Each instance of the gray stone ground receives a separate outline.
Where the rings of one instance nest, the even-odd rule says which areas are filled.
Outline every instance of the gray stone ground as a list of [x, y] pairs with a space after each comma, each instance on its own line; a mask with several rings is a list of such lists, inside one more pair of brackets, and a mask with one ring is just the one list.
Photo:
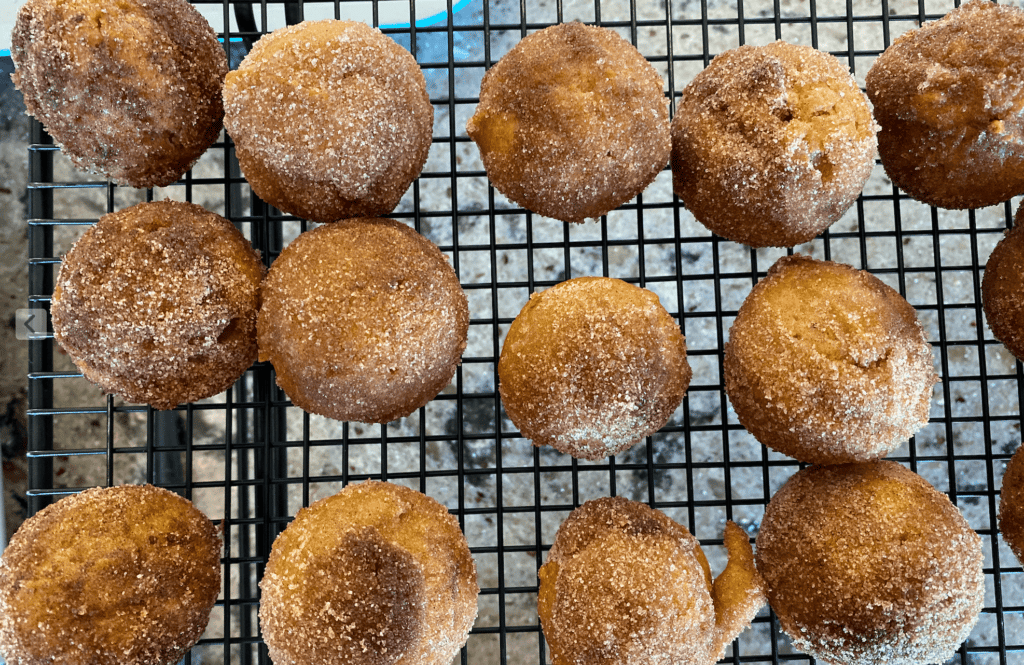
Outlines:
[[[25, 306], [27, 277], [24, 220], [28, 121], [10, 112], [0, 119], [0, 318], [10, 322], [14, 309]], [[8, 533], [20, 522], [23, 511], [26, 345], [13, 339], [13, 326], [0, 326], [0, 426]], [[379, 445], [351, 445], [345, 457], [339, 447], [312, 448], [308, 462], [311, 476], [340, 474], [346, 463], [350, 473], [378, 473], [384, 463], [389, 472], [456, 468], [455, 447], [430, 443], [423, 461], [412, 447], [391, 445], [383, 462]], [[466, 506], [571, 504], [570, 481], [564, 473], [543, 473], [537, 497], [532, 474], [503, 476], [500, 494], [493, 475], [465, 487]], [[427, 435], [489, 430], [496, 416], [483, 399], [465, 402], [463, 422], [457, 422], [454, 401], [436, 401], [427, 407], [422, 425]], [[696, 475], [691, 489], [677, 476], [662, 474], [652, 480], [656, 496], [720, 499], [743, 494], [744, 472], [737, 468], [728, 487], [720, 474]], [[482, 587], [520, 586], [535, 585], [535, 556], [477, 557]], [[494, 270], [502, 280], [525, 279], [525, 255], [507, 252], [494, 267], [487, 251], [458, 256], [463, 283], [487, 283]], [[482, 597], [478, 626], [536, 624], [534, 594], [509, 594], [500, 609], [495, 596]], [[583, 251], [572, 257], [572, 275], [565, 274], [562, 252], [540, 250], [532, 257], [535, 278], [550, 280], [602, 272], [600, 252]], [[104, 445], [103, 418], [62, 418], [56, 426], [54, 445], [79, 448]], [[806, 24], [781, 26], [784, 39], [836, 51], [848, 48], [846, 23], [823, 23], [815, 33]], [[975, 429], [955, 428], [951, 442], [944, 427], [928, 427], [917, 438], [917, 454], [944, 453], [948, 444], [967, 454], [982, 446]], [[58, 483], [70, 487], [105, 483], [106, 463], [102, 456], [57, 459]], [[658, 462], [714, 461], [722, 455], [721, 441], [693, 437], [690, 459], [681, 452], [680, 436], [657, 439]], [[84, 190], [57, 197], [57, 218], [95, 218], [106, 211], [105, 191]], [[972, 339], [982, 322], [968, 309], [941, 324], [933, 316], [921, 315], [931, 338]], [[310, 440], [342, 438], [342, 424], [291, 410], [288, 439], [302, 440], [307, 426]], [[735, 417], [723, 412], [718, 391], [690, 391], [689, 422], [715, 424]], [[537, 537], [533, 512], [504, 515], [503, 543], [532, 545]], [[103, 405], [99, 392], [82, 380], [58, 381], [55, 404]], [[485, 179], [459, 178], [456, 192], [462, 209], [487, 211], [489, 191]], [[419, 204], [423, 210], [450, 210], [451, 180], [421, 180]], [[948, 387], [954, 415], [977, 415], [981, 397], [976, 383], [959, 382]], [[714, 318], [691, 319], [686, 331], [691, 351], [719, 348]], [[490, 367], [466, 364], [461, 373], [463, 394], [494, 391], [496, 385]], [[914, 236], [902, 248], [906, 266], [933, 266], [936, 250], [930, 238]], [[198, 445], [222, 442], [224, 422], [197, 410], [192, 440]], [[474, 635], [469, 642], [469, 663], [499, 663], [499, 643], [493, 635]], [[508, 663], [536, 663], [536, 634], [508, 636]], [[724, 517], [720, 510], [694, 510], [693, 531], [702, 539], [720, 538]], [[988, 403], [994, 413], [1017, 413], [1016, 383], [990, 385]], [[913, 275], [906, 289], [912, 304], [934, 303], [936, 288], [934, 272]], [[144, 455], [118, 455], [115, 462], [116, 482], [139, 482], [145, 478]], [[215, 480], [224, 478], [223, 452], [196, 452], [194, 477]], [[611, 276], [637, 277], [637, 255], [628, 248], [610, 248], [608, 259]], [[532, 447], [524, 440], [504, 442], [500, 457], [504, 467], [533, 466]], [[639, 48], [649, 58], [668, 53], [664, 28], [641, 28], [636, 35]], [[496, 535], [493, 520], [469, 518], [465, 530], [471, 546], [494, 547]], [[143, 414], [120, 414], [115, 423], [115, 439], [121, 443], [145, 437]], [[586, 462], [580, 465], [580, 500], [608, 494], [608, 473], [588, 473]], [[974, 277], [967, 273], [942, 284], [945, 302], [972, 302]], [[749, 270], [749, 252], [727, 242], [719, 247], [718, 266], [723, 270]], [[969, 347], [950, 347], [949, 374], [976, 374], [979, 360]], [[740, 640], [741, 655], [768, 654], [769, 626], [762, 622]], [[436, 135], [445, 136], [452, 125], [461, 136], [473, 105], [461, 105], [453, 120], [442, 106], [435, 115]], [[672, 31], [672, 53], [699, 53], [703, 47], [700, 29], [676, 29]], [[853, 29], [856, 50], [882, 49], [880, 22], [867, 22]], [[493, 442], [469, 443], [463, 453], [468, 466], [493, 467], [496, 457]], [[709, 50], [715, 54], [739, 44], [736, 27], [712, 25], [708, 31]], [[910, 201], [901, 207], [903, 229], [931, 229], [931, 211]], [[458, 220], [459, 243], [488, 242], [485, 217]], [[636, 216], [621, 210], [608, 216], [608, 237], [636, 237]], [[432, 480], [427, 492], [447, 505], [457, 507], [459, 490], [454, 476]], [[945, 261], [970, 262], [964, 236], [943, 236], [938, 251]], [[1019, 427], [1013, 422], [992, 428], [994, 450], [1009, 453], [1020, 441]], [[672, 235], [672, 210], [646, 210], [643, 223], [648, 234]], [[761, 446], [741, 433], [730, 438], [732, 460], [761, 460]], [[723, 282], [721, 308], [735, 310], [751, 287], [748, 279]], [[496, 242], [525, 240], [521, 217], [497, 216]], [[892, 267], [894, 252], [885, 238], [868, 241], [869, 268]], [[489, 327], [473, 327], [467, 356], [489, 356], [495, 341]], [[651, 487], [644, 477], [618, 474], [616, 492], [643, 500]], [[892, 231], [892, 207], [865, 206], [866, 230]], [[684, 297], [688, 311], [714, 310], [714, 293], [695, 283]], [[697, 246], [684, 258], [692, 272], [711, 273], [714, 261], [709, 244]], [[197, 492], [196, 503], [215, 519], [225, 516], [224, 492]], [[989, 373], [1013, 374], [1014, 360], [1000, 347], [992, 347], [986, 359]], [[534, 217], [533, 240], [562, 240], [564, 224]], [[510, 289], [498, 293], [499, 315], [515, 316], [528, 293]], [[572, 0], [562, 3], [563, 19], [595, 20], [594, 3]], [[424, 232], [437, 244], [452, 244], [451, 220], [424, 221]], [[460, 170], [483, 169], [472, 143], [458, 143], [455, 158]], [[556, 21], [554, 1], [530, 0], [527, 12], [530, 21]], [[215, 612], [208, 637], [238, 631], [238, 615]], [[1024, 597], [1021, 575], [1003, 575], [1004, 603], [1019, 604]], [[665, 172], [644, 195], [645, 202], [672, 201], [670, 177]], [[983, 501], [961, 505], [973, 527], [988, 528], [989, 510]], [[747, 26], [744, 41], [761, 45], [776, 38], [775, 24]], [[518, 23], [518, 3], [496, 2], [491, 5], [491, 21]], [[389, 436], [419, 435], [421, 424], [419, 414], [386, 426]], [[733, 517], [754, 534], [764, 507], [737, 506]], [[492, 35], [491, 55], [494, 60], [519, 41], [518, 30]], [[678, 63], [672, 71], [677, 91], [704, 66], [700, 61]], [[710, 18], [735, 18], [738, 8], [733, 0], [710, 0], [707, 5]], [[448, 172], [450, 157], [444, 144], [433, 150], [425, 172]], [[215, 211], [224, 211], [223, 191], [210, 187], [193, 200]], [[672, 262], [674, 247], [645, 247], [647, 267]], [[985, 616], [971, 639], [977, 644], [994, 645], [995, 622]], [[842, 16], [847, 12], [846, 0], [824, 0], [815, 4], [818, 16]], [[638, 18], [664, 18], [663, 4], [647, 0], [635, 3]], [[675, 17], [699, 18], [701, 5], [694, 0], [674, 0]], [[925, 465], [919, 471], [942, 490], [950, 487], [945, 468]], [[457, 43], [456, 54], [467, 59], [482, 59], [481, 42], [468, 39]], [[223, 174], [223, 159], [211, 152], [199, 164], [196, 174]], [[593, 223], [569, 229], [571, 240], [601, 239], [600, 226]], [[628, 2], [601, 6], [602, 20], [629, 19]], [[347, 433], [353, 440], [379, 438], [381, 427], [353, 424]], [[978, 228], [995, 228], [1004, 223], [1000, 209], [978, 212]], [[1009, 615], [1006, 619], [1007, 641], [1024, 641], [1024, 621]], [[474, 96], [482, 70], [455, 83], [458, 96]], [[545, 513], [541, 541], [550, 543], [563, 513]], [[888, 194], [892, 187], [877, 167], [865, 193]], [[81, 231], [80, 227], [57, 230], [57, 252], [65, 251]], [[781, 0], [781, 16], [806, 16], [806, 2]], [[747, 18], [772, 16], [772, 3], [744, 3]], [[56, 181], [88, 179], [57, 158]], [[219, 647], [196, 650], [196, 662], [223, 662], [223, 650]], [[978, 477], [966, 466], [956, 470], [958, 487], [979, 487]], [[940, 213], [939, 228], [961, 228], [964, 214]], [[702, 237], [708, 234], [683, 211], [683, 234]], [[313, 483], [310, 501], [335, 492], [337, 483]], [[877, 2], [858, 0], [853, 5], [855, 15], [878, 14]], [[890, 13], [915, 13], [917, 4], [906, 0], [890, 1]], [[117, 189], [118, 208], [141, 200], [142, 193]], [[675, 312], [675, 286], [651, 286]], [[706, 358], [692, 357], [697, 384], [702, 371], [717, 371]], [[289, 477], [302, 477], [304, 459], [289, 454]], [[941, 387], [935, 392], [933, 416], [943, 416], [946, 396]], [[857, 215], [851, 211], [833, 229], [856, 231]], [[762, 271], [782, 252], [769, 250], [756, 253]], [[542, 465], [565, 464], [569, 459], [543, 449]], [[981, 236], [979, 252], [983, 263], [997, 235]], [[428, 75], [435, 98], [447, 92], [446, 81]], [[815, 241], [797, 249], [822, 258], [824, 243]], [[710, 548], [712, 568], [719, 572], [724, 564], [721, 548]], [[861, 84], [871, 58], [856, 58], [856, 75]], [[471, 308], [490, 308], [490, 290], [481, 301], [471, 292]], [[835, 258], [860, 266], [859, 249]], [[66, 358], [55, 353], [57, 369], [72, 369]], [[941, 14], [947, 8], [929, 0], [926, 11]], [[772, 477], [773, 490], [786, 479], [788, 472]], [[627, 462], [644, 458], [637, 451], [623, 456]], [[912, 24], [893, 23], [893, 36]], [[411, 192], [398, 211], [411, 210]], [[686, 524], [687, 511], [669, 512]], [[791, 651], [785, 639], [779, 641], [782, 654]], [[987, 566], [993, 561], [991, 547], [986, 545]], [[479, 15], [465, 14], [460, 20], [479, 20]], [[1010, 551], [999, 548], [1004, 566]], [[971, 663], [990, 662], [980, 654]], [[515, 429], [503, 419], [503, 431]], [[292, 495], [290, 507], [302, 503]]]
[[0, 147], [0, 319], [5, 325], [0, 326], [0, 406], [0, 449], [3, 461], [3, 477], [5, 488], [3, 503], [6, 531], [9, 536], [22, 518], [24, 509], [22, 499], [25, 489], [25, 429], [27, 346], [16, 339], [13, 320], [16, 309], [26, 306], [28, 281], [25, 215], [26, 185], [28, 178], [27, 152], [29, 121], [18, 102], [7, 101], [14, 96], [0, 80]]

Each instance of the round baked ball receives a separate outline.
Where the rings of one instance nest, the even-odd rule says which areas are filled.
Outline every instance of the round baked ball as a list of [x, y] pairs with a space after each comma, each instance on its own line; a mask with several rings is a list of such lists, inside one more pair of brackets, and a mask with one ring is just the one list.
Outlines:
[[11, 55], [17, 70], [10, 77], [24, 96], [26, 108], [45, 128], [77, 167], [109, 178], [118, 183], [142, 188], [169, 185], [185, 173], [217, 138], [222, 127], [223, 112], [221, 89], [228, 66], [225, 52], [206, 19], [185, 0], [28, 0], [19, 10], [12, 35]]
[[1024, 446], [1020, 446], [1008, 464], [1002, 482], [998, 520], [1000, 533], [1019, 561], [1024, 563]]
[[96, 488], [61, 499], [25, 521], [10, 541], [0, 560], [0, 655], [7, 665], [171, 665], [178, 663], [204, 632], [220, 589], [220, 533], [210, 520], [187, 500], [171, 492], [148, 485], [127, 485], [108, 488]]
[[275, 541], [260, 587], [262, 592], [259, 614], [262, 633], [272, 661], [280, 665], [448, 665], [466, 642], [477, 613], [478, 588], [474, 562], [457, 520], [437, 501], [412, 489], [388, 483], [370, 481], [348, 487], [301, 510]]
[[544, 636], [551, 650], [552, 665], [652, 665], [668, 663], [713, 665], [764, 604], [764, 584], [755, 567], [748, 535], [733, 522], [727, 522], [725, 540], [730, 557], [726, 570], [712, 583], [710, 568], [697, 540], [684, 528], [656, 509], [622, 498], [603, 498], [589, 501], [573, 511], [559, 529], [546, 563], [539, 570], [538, 611]]
[[745, 45], [718, 55], [683, 91], [671, 126], [673, 189], [698, 221], [721, 237], [755, 247], [778, 246], [787, 247], [810, 241], [840, 218], [860, 194], [874, 164], [876, 129], [867, 100], [846, 65], [831, 55], [808, 47], [778, 41], [764, 46]]
[[467, 298], [448, 259], [435, 245], [408, 226], [391, 219], [355, 219], [320, 227], [300, 235], [274, 262], [262, 287], [262, 305], [258, 322], [259, 357], [275, 365], [277, 385], [303, 410], [339, 420], [382, 423], [408, 415], [434, 398], [452, 380], [467, 342], [469, 318]]
[[1024, 192], [1024, 42], [1019, 38], [1024, 30], [1024, 11], [1015, 6], [972, 0], [938, 20], [899, 36], [874, 63], [866, 77], [867, 92], [879, 124], [878, 149], [885, 171], [893, 182], [913, 198], [938, 207], [956, 209], [976, 208], [1000, 203]]
[[568, 222], [580, 222], [603, 215], [640, 194], [667, 164], [671, 147], [667, 101], [661, 76], [633, 46], [612, 30], [573, 22], [547, 28], [527, 36], [485, 73], [480, 92], [480, 103], [466, 126], [468, 135], [477, 143], [490, 182], [509, 200], [541, 215]]
[[994, 336], [1017, 358], [1024, 360], [1024, 229], [1024, 206], [1016, 212], [1013, 226], [994, 249], [987, 262], [982, 281], [982, 299], [985, 316]]
[[256, 359], [256, 326], [260, 282], [265, 272], [258, 253], [229, 221], [194, 204], [167, 200], [140, 204], [104, 216], [81, 237], [63, 259], [54, 290], [51, 307], [54, 337], [88, 379], [107, 392], [121, 395], [126, 401], [147, 403], [160, 410], [208, 397], [228, 389]]
[[358, 21], [309, 21], [274, 31], [260, 39], [235, 71], [228, 73], [224, 86], [225, 126], [235, 145], [240, 167], [254, 192], [266, 202], [286, 212], [321, 223], [356, 217], [373, 217], [390, 213], [425, 165], [432, 139], [433, 113], [422, 72], [411, 54], [378, 30]]
[[796, 647], [825, 663], [849, 665], [916, 665], [946, 662], [969, 634], [983, 606], [985, 588], [981, 540], [947, 498], [918, 475], [891, 461], [880, 460], [836, 466], [814, 466], [797, 472], [775, 495], [767, 507], [756, 542], [756, 566], [767, 584], [769, 603]]
[[692, 373], [686, 358], [685, 339], [673, 317], [662, 307], [656, 294], [614, 278], [582, 277], [563, 282], [543, 292], [535, 293], [513, 322], [504, 341], [498, 366], [500, 396], [506, 413], [519, 430], [536, 445], [549, 445], [578, 459], [597, 460], [620, 453], [663, 427], [685, 396]]
[[869, 273], [845, 265], [796, 255], [780, 258], [745, 299], [732, 326], [724, 355], [725, 390], [740, 422], [762, 445], [806, 463], [834, 464], [878, 458], [888, 454], [927, 423], [933, 385], [939, 380], [934, 370], [932, 351], [914, 309], [894, 290]]

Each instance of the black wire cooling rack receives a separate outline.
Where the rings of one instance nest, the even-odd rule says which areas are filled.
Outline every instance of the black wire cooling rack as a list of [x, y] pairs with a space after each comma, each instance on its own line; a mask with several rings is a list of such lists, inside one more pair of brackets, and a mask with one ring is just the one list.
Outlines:
[[[452, 385], [416, 415], [382, 427], [336, 423], [297, 411], [274, 385], [271, 366], [257, 363], [226, 395], [162, 413], [104, 396], [86, 383], [48, 335], [30, 341], [29, 406], [30, 513], [57, 497], [93, 485], [149, 481], [180, 491], [225, 527], [224, 591], [191, 663], [269, 663], [257, 629], [258, 583], [273, 539], [301, 506], [359, 479], [381, 478], [423, 490], [448, 505], [465, 529], [480, 572], [480, 616], [461, 658], [463, 663], [545, 663], [548, 659], [536, 617], [536, 575], [562, 519], [584, 500], [621, 493], [659, 507], [692, 530], [721, 570], [723, 521], [733, 518], [755, 536], [767, 500], [799, 465], [762, 447], [741, 429], [722, 390], [722, 349], [731, 321], [747, 292], [785, 250], [750, 250], [708, 234], [673, 196], [667, 170], [641, 197], [598, 221], [575, 227], [538, 217], [510, 204], [490, 187], [465, 129], [484, 71], [524, 35], [551, 24], [576, 19], [616, 29], [662, 71], [671, 100], [715, 54], [743, 43], [761, 44], [778, 39], [815, 46], [847, 62], [861, 83], [872, 61], [898, 34], [947, 13], [952, 5], [940, 0], [579, 0], [473, 0], [465, 5], [447, 0], [447, 13], [422, 22], [423, 5], [397, 3], [411, 13], [413, 27], [387, 27], [395, 2], [233, 2], [229, 0], [194, 0], [222, 35], [234, 67], [254, 41], [271, 29], [315, 15], [371, 20], [418, 57], [436, 110], [434, 142], [427, 167], [393, 215], [415, 226], [450, 256], [471, 302], [471, 343]], [[877, 165], [863, 195], [830, 232], [795, 250], [868, 269], [902, 293], [917, 309], [931, 339], [942, 383], [934, 390], [930, 425], [890, 456], [920, 473], [958, 504], [985, 543], [986, 602], [979, 624], [953, 661], [963, 663], [1024, 663], [1024, 574], [996, 531], [998, 492], [1006, 461], [1020, 442], [1024, 388], [1021, 366], [990, 336], [980, 306], [980, 277], [986, 258], [1009, 224], [1016, 201], [974, 212], [939, 211], [910, 200], [892, 186]], [[620, 277], [656, 292], [686, 333], [694, 376], [687, 399], [664, 430], [619, 457], [591, 464], [529, 445], [503, 415], [493, 374], [504, 333], [530, 293], [583, 273]], [[225, 138], [179, 184], [142, 194], [73, 173], [37, 123], [30, 148], [29, 307], [47, 309], [60, 256], [96, 217], [148, 197], [193, 200], [231, 219], [247, 234], [269, 264], [306, 223], [269, 209], [250, 193]], [[726, 663], [805, 662], [765, 610], [728, 653]]]

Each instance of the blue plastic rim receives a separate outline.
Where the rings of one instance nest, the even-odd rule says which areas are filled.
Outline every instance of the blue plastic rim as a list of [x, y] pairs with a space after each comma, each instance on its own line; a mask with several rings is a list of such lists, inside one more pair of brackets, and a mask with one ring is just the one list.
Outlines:
[[[416, 21], [416, 28], [428, 27], [445, 21], [449, 13], [447, 9], [422, 19]], [[452, 6], [451, 12], [452, 16], [470, 4], [471, 0], [460, 0]], [[390, 29], [407, 28], [411, 27], [409, 23], [395, 23], [391, 24], [383, 24], [378, 27], [384, 29]]]
[[[449, 14], [447, 9], [417, 20], [415, 24], [417, 28], [428, 27], [444, 22]], [[459, 0], [453, 4], [450, 12], [453, 16], [470, 4], [471, 0]], [[380, 25], [380, 29], [394, 29], [411, 28], [410, 23], [406, 22], [402, 23], [389, 23]], [[11, 53], [10, 49], [0, 49], [0, 58], [7, 57], [11, 57]], [[242, 41], [238, 38], [232, 38], [231, 42], [238, 41]], [[0, 665], [4, 665], [1, 660]], [[223, 42], [223, 38], [219, 41]]]

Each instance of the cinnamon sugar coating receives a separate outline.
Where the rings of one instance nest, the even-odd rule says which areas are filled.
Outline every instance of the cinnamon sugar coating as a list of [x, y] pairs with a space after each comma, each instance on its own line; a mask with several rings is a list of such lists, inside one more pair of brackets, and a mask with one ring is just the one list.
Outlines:
[[916, 199], [935, 206], [954, 209], [976, 208], [999, 203], [1024, 192], [1024, 42], [1019, 38], [1024, 29], [1024, 11], [1013, 5], [973, 0], [949, 12], [945, 17], [899, 36], [875, 62], [866, 77], [867, 92], [881, 130], [878, 137], [880, 158], [887, 174], [897, 186]]
[[430, 149], [434, 113], [428, 97], [424, 76], [412, 55], [378, 30], [358, 21], [309, 21], [274, 31], [259, 40], [237, 69], [229, 73], [224, 84], [225, 126], [235, 144], [240, 166], [254, 192], [266, 202], [286, 212], [318, 222], [330, 222], [345, 218], [380, 216], [390, 213], [423, 167]]
[[598, 460], [624, 451], [665, 425], [684, 397], [692, 374], [686, 358], [685, 339], [673, 317], [662, 307], [656, 294], [620, 280], [600, 277], [580, 277], [534, 294], [509, 328], [497, 367], [502, 404], [515, 425], [537, 445], [548, 445], [580, 459]]
[[214, 395], [230, 387], [256, 359], [256, 325], [260, 282], [265, 272], [258, 253], [229, 221], [194, 204], [167, 200], [137, 205], [102, 217], [64, 257], [54, 291], [51, 308], [55, 339], [91, 382], [132, 402], [143, 402], [162, 410]]
[[477, 586], [475, 565], [457, 521], [439, 502], [406, 487], [374, 481], [353, 485], [298, 512], [294, 520], [276, 539], [261, 583], [260, 626], [272, 661], [280, 665], [448, 665], [463, 646], [477, 614]]
[[697, 220], [719, 236], [754, 247], [779, 246], [787, 247], [809, 241], [837, 221], [859, 196], [875, 162], [875, 127], [867, 100], [845, 65], [831, 55], [811, 48], [778, 41], [759, 47], [745, 45], [718, 55], [682, 92], [672, 124], [672, 165], [674, 190]]
[[710, 568], [697, 540], [681, 525], [646, 505], [618, 497], [590, 500], [571, 513], [559, 529], [546, 563], [539, 571], [538, 611], [545, 638], [550, 648], [553, 665], [650, 665], [668, 663], [679, 665], [713, 665], [765, 603], [764, 582], [755, 569], [749, 538], [734, 522], [728, 522], [725, 531], [730, 560], [725, 571], [712, 583]]
[[483, 75], [479, 105], [466, 127], [468, 135], [476, 142], [491, 183], [510, 200], [534, 212], [567, 222], [580, 222], [606, 214], [641, 193], [667, 164], [671, 147], [667, 101], [661, 76], [631, 44], [609, 29], [572, 22], [546, 28], [524, 38]]
[[0, 655], [8, 665], [174, 665], [204, 632], [220, 589], [220, 533], [213, 523], [187, 500], [167, 490], [149, 486], [127, 485], [108, 488], [95, 488], [62, 499], [29, 518], [14, 535], [0, 559]]
[[1024, 446], [1020, 446], [1008, 464], [1002, 481], [998, 519], [999, 529], [1004, 540], [1010, 547], [1019, 561], [1024, 563]]
[[1020, 228], [1024, 222], [1024, 207], [1019, 207], [1016, 213], [1013, 226], [998, 243], [987, 261], [982, 280], [982, 300], [986, 319], [994, 335], [1017, 359], [1024, 359], [1024, 231]]
[[932, 387], [939, 380], [933, 368], [933, 353], [914, 310], [901, 295], [869, 273], [845, 265], [796, 255], [780, 258], [746, 298], [731, 328], [724, 356], [725, 390], [741, 423], [761, 444], [807, 463], [832, 464], [873, 459], [888, 454], [927, 423]]
[[775, 494], [767, 508], [756, 542], [756, 567], [767, 583], [769, 603], [796, 647], [829, 665], [918, 665], [945, 662], [968, 636], [983, 606], [985, 589], [981, 540], [947, 498], [918, 475], [891, 461], [876, 461], [835, 466], [813, 466], [798, 472]]
[[278, 384], [297, 406], [309, 412], [340, 420], [383, 423], [408, 415], [434, 398], [453, 378], [467, 342], [469, 318], [467, 298], [446, 256], [432, 243], [410, 227], [393, 219], [350, 219], [303, 233], [281, 253], [270, 269], [262, 289], [263, 302], [258, 321], [259, 358], [274, 364]]
[[28, 113], [40, 121], [77, 167], [134, 187], [165, 186], [179, 179], [216, 139], [222, 127], [223, 109], [220, 90], [228, 66], [225, 53], [210, 25], [187, 1], [177, 0], [28, 0], [18, 13], [12, 37], [12, 58], [17, 68], [11, 79], [23, 93]]

